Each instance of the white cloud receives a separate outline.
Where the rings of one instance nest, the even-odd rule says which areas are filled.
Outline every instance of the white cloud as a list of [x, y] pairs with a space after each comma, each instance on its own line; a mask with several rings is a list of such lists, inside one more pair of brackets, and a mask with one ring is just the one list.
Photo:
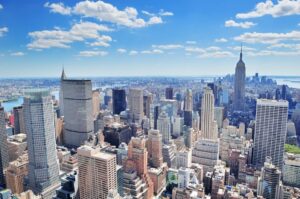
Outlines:
[[228, 57], [232, 57], [234, 56], [231, 52], [227, 51], [213, 51], [211, 52], [206, 52], [202, 54], [199, 55], [200, 58], [221, 58]]
[[298, 44], [300, 43], [296, 44], [292, 43], [294, 44], [288, 43], [275, 43], [277, 44], [273, 44], [267, 47], [268, 49], [272, 49], [276, 48], [274, 49], [278, 48], [276, 49], [280, 48], [291, 49], [295, 49], [300, 50], [300, 44]]
[[54, 47], [59, 48], [69, 48], [71, 43], [78, 41], [84, 41], [88, 39], [95, 40], [92, 46], [98, 46], [100, 45], [99, 41], [105, 43], [101, 43], [105, 46], [107, 42], [111, 41], [111, 38], [108, 36], [100, 35], [99, 32], [103, 32], [112, 31], [111, 29], [105, 26], [90, 22], [79, 22], [81, 23], [74, 24], [69, 31], [61, 30], [62, 29], [47, 30], [31, 32], [30, 31], [29, 35], [32, 39], [31, 43], [26, 46], [30, 49], [40, 50]]
[[97, 39], [98, 40], [90, 44], [92, 46], [97, 46], [108, 47], [111, 45], [108, 43], [112, 41], [112, 38], [111, 37], [106, 35], [101, 35], [103, 36], [99, 36], [99, 38]]
[[186, 52], [193, 53], [204, 53], [207, 51], [205, 49], [197, 47], [186, 47], [185, 50]]
[[159, 49], [152, 49], [154, 50], [149, 50], [141, 51], [141, 54], [162, 54], [165, 52]]
[[159, 24], [163, 23], [163, 21], [161, 17], [153, 16], [155, 17], [151, 17], [147, 23], [149, 25]]
[[[243, 52], [246, 51], [257, 51], [255, 50], [257, 49], [253, 48], [246, 46], [242, 46]], [[232, 47], [227, 47], [230, 49], [236, 51], [240, 51], [241, 50], [241, 46], [234, 46]]]
[[234, 38], [237, 41], [239, 41], [247, 43], [255, 43], [272, 44], [277, 43], [281, 41], [288, 40], [295, 41], [299, 41], [300, 39], [300, 31], [290, 31], [292, 32], [284, 33], [265, 33], [251, 32], [253, 33], [248, 32]]
[[194, 45], [198, 43], [195, 41], [186, 41], [186, 44]]
[[281, 51], [265, 50], [261, 50], [263, 51], [253, 52], [247, 52], [247, 56], [253, 56], [251, 57], [260, 56], [298, 56], [300, 55], [300, 51]]
[[116, 52], [123, 54], [127, 52], [127, 50], [122, 48], [120, 48], [116, 50], [118, 51]]
[[3, 7], [0, 3], [0, 10], [4, 9], [3, 8]]
[[251, 28], [251, 27], [256, 25], [255, 23], [246, 21], [247, 22], [237, 22], [233, 20], [228, 20], [226, 21], [225, 22], [225, 27], [237, 27], [246, 29]]
[[52, 3], [46, 2], [44, 5], [44, 7], [50, 8], [50, 12], [54, 13], [58, 13], [64, 15], [70, 15], [72, 10], [71, 8], [66, 6], [62, 3]]
[[152, 17], [157, 15], [153, 14], [155, 13], [151, 13], [147, 11], [141, 10], [143, 11], [141, 11], [144, 15]]
[[[90, 17], [95, 18], [101, 21], [104, 21], [109, 22], [128, 27], [134, 28], [138, 28], [145, 27], [149, 25], [163, 23], [162, 18], [152, 15], [148, 22], [138, 16], [138, 12], [135, 8], [131, 7], [127, 7], [123, 10], [120, 10], [116, 7], [111, 4], [99, 0], [99, 1], [92, 2], [94, 1], [84, 1], [77, 3], [73, 9], [73, 13], [79, 15], [81, 15], [85, 17]], [[151, 13], [150, 13], [146, 11], [142, 12], [145, 14], [151, 15]]]
[[266, 2], [262, 2], [258, 3], [252, 11], [245, 13], [237, 13], [236, 18], [246, 19], [249, 18], [254, 18], [261, 17], [266, 15], [270, 15], [273, 17], [277, 17], [293, 15], [300, 15], [300, 0], [278, 0], [276, 5], [270, 0], [266, 0]]
[[79, 54], [79, 56], [86, 57], [103, 56], [106, 56], [108, 53], [105, 51], [80, 51]]
[[8, 28], [7, 27], [3, 27], [1, 28], [0, 29], [0, 37], [3, 37], [5, 34], [6, 33], [8, 32]]
[[164, 45], [152, 45], [152, 48], [155, 48], [165, 50], [179, 49], [184, 47], [184, 46], [177, 44], [166, 44]]
[[26, 54], [22, 52], [14, 52], [9, 55], [14, 56], [24, 56]]
[[216, 58], [229, 57], [233, 57], [234, 55], [229, 51], [225, 51], [220, 48], [221, 47], [212, 46], [207, 48], [193, 47], [187, 47], [185, 48], [186, 54], [191, 55], [191, 54], [195, 54], [197, 57], [202, 58], [209, 58], [211, 57]]
[[220, 43], [224, 43], [229, 41], [225, 38], [218, 38], [214, 40], [216, 41], [214, 42]]
[[168, 11], [164, 11], [162, 8], [159, 13], [160, 16], [172, 16], [175, 14], [173, 13]]
[[221, 50], [221, 48], [216, 46], [211, 46], [205, 49], [208, 51], [217, 51]]
[[137, 55], [138, 53], [138, 51], [132, 50], [129, 52], [129, 55]]

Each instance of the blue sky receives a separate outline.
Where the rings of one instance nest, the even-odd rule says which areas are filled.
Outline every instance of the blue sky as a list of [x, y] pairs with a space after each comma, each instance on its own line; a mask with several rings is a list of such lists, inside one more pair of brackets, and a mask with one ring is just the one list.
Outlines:
[[262, 1], [226, 0], [160, 0], [141, 0], [65, 1], [43, 1], [29, 0], [25, 2], [17, 0], [0, 0], [0, 77], [58, 77], [63, 65], [69, 76], [131, 76], [164, 75], [173, 76], [222, 75], [234, 72], [235, 65], [239, 56], [240, 43], [244, 45], [244, 59], [247, 69], [247, 75], [251, 75], [257, 72], [268, 75], [300, 75], [300, 0]]

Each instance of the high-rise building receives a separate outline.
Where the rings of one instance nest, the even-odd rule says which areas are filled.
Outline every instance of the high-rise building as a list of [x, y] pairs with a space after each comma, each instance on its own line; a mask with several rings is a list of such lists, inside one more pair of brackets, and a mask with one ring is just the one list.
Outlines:
[[205, 88], [204, 93], [202, 97], [201, 108], [201, 125], [202, 137], [206, 139], [217, 139], [217, 132], [215, 128], [214, 121], [214, 96], [212, 90], [209, 88]]
[[124, 89], [113, 89], [112, 93], [113, 103], [113, 114], [120, 114], [121, 112], [126, 110], [126, 93]]
[[281, 171], [274, 165], [273, 165], [270, 157], [266, 157], [266, 161], [264, 164], [264, 165], [261, 170], [261, 174], [258, 180], [257, 194], [260, 196], [262, 196], [267, 199], [275, 199], [276, 194], [276, 190], [280, 182], [281, 175]]
[[158, 130], [150, 129], [148, 133], [148, 144], [147, 144], [149, 156], [150, 165], [155, 168], [157, 168], [161, 167], [163, 163], [162, 148], [162, 136]]
[[4, 108], [0, 106], [0, 186], [2, 186], [5, 184], [4, 171], [8, 166], [9, 162], [8, 150], [7, 141], [6, 124], [5, 117], [5, 113]]
[[245, 107], [245, 87], [246, 69], [245, 64], [242, 59], [242, 50], [241, 48], [240, 57], [240, 58], [236, 66], [235, 72], [235, 76], [234, 93], [234, 101], [233, 99], [234, 105], [234, 110], [239, 111], [243, 111]]
[[130, 115], [131, 119], [135, 121], [139, 121], [143, 118], [144, 114], [143, 107], [143, 91], [144, 90], [135, 88], [131, 88], [129, 89], [128, 100], [128, 107], [130, 111]]
[[59, 98], [59, 102], [60, 116], [63, 116], [64, 114], [64, 103], [63, 105], [64, 101], [63, 88], [63, 80], [66, 80], [67, 78], [65, 73], [64, 68], [63, 68], [60, 80], [60, 85]]
[[19, 107], [15, 107], [13, 108], [14, 122], [14, 134], [25, 133], [26, 133], [25, 131], [24, 116], [23, 111], [23, 107], [21, 106], [17, 106]]
[[29, 183], [29, 188], [33, 190], [35, 193], [39, 193], [45, 199], [50, 199], [59, 185], [59, 166], [57, 161], [55, 137], [55, 132], [52, 101], [49, 90], [36, 89], [38, 90], [29, 90], [25, 92], [24, 105], [24, 117], [27, 136], [29, 163], [28, 177]]
[[282, 172], [283, 174], [283, 180], [284, 184], [289, 186], [296, 187], [300, 188], [300, 180], [299, 182], [300, 176], [300, 157], [299, 155], [291, 154], [288, 153], [285, 158]]
[[68, 79], [62, 81], [63, 87], [63, 94], [64, 98], [63, 102], [64, 108], [64, 144], [70, 147], [78, 147], [84, 143], [94, 131], [93, 116], [92, 93], [92, 85], [91, 80], [74, 80]]
[[185, 94], [184, 107], [184, 111], [193, 111], [193, 96], [192, 91], [191, 89], [187, 89], [186, 93]]
[[10, 162], [8, 169], [7, 167], [6, 176], [6, 182], [7, 188], [11, 190], [13, 194], [19, 194], [25, 191], [24, 186], [24, 179], [28, 174], [28, 154], [23, 154], [25, 155], [20, 156], [17, 160]]
[[287, 127], [288, 109], [288, 101], [278, 101], [274, 100], [258, 99], [256, 109], [256, 121], [255, 125], [253, 159], [253, 163], [259, 168], [263, 166], [266, 157], [269, 156], [272, 158], [272, 163], [281, 169], [282, 169], [283, 161], [284, 147], [286, 136]]
[[170, 120], [167, 114], [163, 110], [159, 116], [157, 122], [157, 128], [162, 135], [162, 139], [164, 144], [168, 144], [170, 142], [171, 138], [171, 127]]
[[219, 140], [203, 139], [201, 139], [196, 142], [194, 147], [192, 151], [192, 161], [193, 163], [197, 163], [203, 166], [204, 172], [205, 173], [208, 171], [213, 171], [214, 166], [218, 163], [219, 157]]
[[167, 87], [165, 91], [165, 98], [168, 99], [173, 99], [173, 88], [171, 87]]
[[143, 97], [143, 109], [144, 115], [148, 118], [150, 118], [150, 107], [153, 102], [153, 97], [152, 93], [148, 92], [150, 91], [145, 91], [145, 93]]
[[98, 115], [100, 111], [100, 93], [98, 89], [97, 90], [93, 90], [92, 93], [92, 102], [93, 118], [96, 118]]
[[[140, 193], [143, 195], [147, 198], [152, 198], [153, 196], [153, 183], [148, 173], [148, 152], [146, 148], [146, 140], [143, 138], [137, 138], [133, 137], [130, 142], [128, 146], [128, 157], [125, 161], [124, 166], [124, 186], [126, 187], [125, 192], [125, 193], [132, 192], [138, 193], [138, 192], [142, 192], [144, 193]], [[134, 186], [136, 185], [136, 184], [132, 182], [137, 182], [138, 182], [140, 178], [142, 181], [137, 185], [146, 183], [144, 190], [147, 189], [146, 194], [142, 190], [140, 191], [140, 187]], [[132, 188], [134, 188], [134, 191], [132, 191]], [[129, 184], [130, 187], [126, 186]]]
[[79, 181], [80, 199], [89, 199], [93, 198], [102, 199], [106, 199], [110, 189], [117, 190], [116, 156], [111, 154], [100, 152], [100, 149], [96, 149], [89, 146], [84, 145], [77, 149], [78, 154], [79, 168]]

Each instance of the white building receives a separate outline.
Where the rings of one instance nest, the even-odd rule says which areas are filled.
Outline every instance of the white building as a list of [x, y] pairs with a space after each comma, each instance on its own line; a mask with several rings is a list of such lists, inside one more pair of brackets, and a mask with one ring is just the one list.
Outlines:
[[283, 100], [281, 101], [262, 99], [257, 99], [256, 116], [256, 121], [255, 125], [253, 158], [253, 162], [257, 167], [262, 167], [267, 156], [271, 157], [273, 164], [281, 169], [283, 164], [283, 160], [284, 146], [286, 138], [287, 125], [288, 111], [288, 102]]
[[164, 112], [161, 112], [158, 118], [157, 123], [157, 128], [162, 135], [162, 139], [164, 144], [168, 144], [170, 142], [171, 138], [171, 128], [170, 119], [166, 113], [166, 112], [162, 111]]
[[204, 89], [204, 93], [202, 98], [201, 111], [201, 127], [202, 137], [206, 139], [217, 139], [218, 137], [217, 133], [217, 129], [215, 129], [214, 118], [214, 102], [215, 102], [213, 93], [211, 89], [207, 87]]

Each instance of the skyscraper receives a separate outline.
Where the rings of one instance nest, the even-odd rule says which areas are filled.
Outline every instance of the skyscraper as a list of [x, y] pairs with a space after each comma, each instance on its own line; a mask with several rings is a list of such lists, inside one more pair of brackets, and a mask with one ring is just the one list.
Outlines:
[[187, 89], [186, 91], [184, 103], [184, 111], [193, 111], [193, 98], [192, 91], [191, 89]]
[[148, 92], [150, 91], [145, 91], [143, 98], [143, 109], [144, 115], [148, 118], [150, 118], [150, 112], [151, 107], [150, 107], [153, 102], [153, 97], [152, 93]]
[[135, 88], [131, 88], [129, 89], [128, 102], [128, 107], [130, 111], [131, 120], [132, 119], [136, 121], [140, 121], [143, 117], [144, 114], [143, 109], [143, 91], [144, 90]]
[[171, 87], [167, 87], [165, 91], [165, 98], [168, 99], [173, 99], [173, 88]]
[[36, 193], [41, 194], [43, 198], [48, 199], [52, 198], [53, 194], [54, 194], [56, 189], [59, 185], [59, 169], [56, 152], [55, 133], [52, 99], [48, 90], [29, 90], [25, 92], [24, 105], [24, 114], [25, 124], [27, 135], [28, 150], [29, 160], [29, 169], [28, 173], [29, 187]]
[[257, 99], [256, 118], [254, 139], [253, 162], [257, 167], [262, 167], [267, 156], [270, 156], [272, 159], [272, 163], [281, 169], [282, 169], [283, 161], [284, 146], [286, 137], [287, 126], [288, 108], [288, 101], [281, 101], [261, 99]]
[[[146, 195], [148, 195], [144, 198], [152, 198], [153, 196], [153, 182], [152, 182], [148, 173], [148, 167], [147, 169], [148, 161], [148, 152], [146, 148], [146, 144], [145, 139], [141, 138], [132, 138], [128, 146], [128, 158], [125, 160], [124, 167], [125, 172], [124, 173], [125, 192], [129, 193], [127, 192], [134, 188], [134, 193], [138, 193], [140, 188], [141, 184], [145, 183], [147, 187], [147, 191]], [[134, 183], [130, 183], [130, 188], [128, 187], [126, 182], [132, 182], [130, 181], [136, 182], [140, 180], [138, 178], [142, 179], [143, 183], [139, 183], [137, 187], [134, 186]]]
[[64, 68], [63, 68], [60, 81], [60, 85], [59, 98], [59, 102], [60, 116], [63, 116], [64, 114], [64, 107], [63, 103], [64, 99], [63, 90], [63, 80], [66, 80], [67, 78], [65, 73]]
[[276, 195], [276, 190], [279, 184], [281, 176], [281, 171], [274, 165], [273, 165], [270, 157], [267, 157], [263, 167], [261, 170], [261, 174], [259, 178], [258, 179], [258, 183], [257, 192], [259, 196], [262, 196], [267, 199], [273, 199], [277, 198]]
[[93, 117], [92, 92], [92, 85], [91, 80], [77, 80], [67, 79], [62, 81], [63, 87], [63, 92], [64, 100], [63, 98], [64, 112], [64, 122], [65, 120], [64, 129], [64, 144], [70, 147], [78, 147], [85, 142], [94, 131]]
[[164, 144], [168, 144], [170, 142], [171, 138], [171, 127], [170, 120], [167, 114], [165, 113], [167, 112], [162, 111], [158, 118], [157, 123], [157, 128], [162, 135], [162, 139]]
[[217, 139], [217, 135], [216, 130], [214, 124], [214, 96], [212, 91], [210, 88], [206, 87], [204, 90], [204, 93], [202, 97], [201, 112], [201, 125], [202, 137], [206, 139]]
[[121, 112], [126, 110], [126, 94], [124, 89], [113, 89], [112, 93], [113, 103], [113, 114], [120, 114]]
[[240, 54], [240, 59], [237, 64], [236, 67], [235, 71], [235, 75], [234, 94], [234, 110], [239, 111], [243, 111], [245, 107], [245, 85], [246, 71], [245, 64], [242, 59], [242, 48]]
[[14, 134], [25, 133], [26, 135], [25, 128], [24, 120], [23, 107], [21, 106], [17, 106], [19, 107], [15, 107], [13, 108], [14, 122]]
[[3, 186], [5, 183], [4, 173], [4, 169], [8, 167], [9, 163], [8, 149], [7, 142], [6, 125], [5, 119], [5, 115], [4, 108], [0, 106], [0, 186]]
[[92, 92], [92, 96], [93, 116], [95, 118], [97, 117], [100, 111], [100, 92], [97, 88], [97, 90], [93, 90]]
[[149, 155], [150, 165], [155, 168], [159, 168], [163, 163], [162, 148], [162, 136], [158, 130], [150, 129], [150, 131], [148, 133], [148, 146], [147, 144]]
[[112, 190], [117, 190], [117, 179], [116, 160], [116, 156], [111, 154], [100, 152], [100, 149], [95, 149], [89, 146], [84, 145], [79, 148], [78, 147], [79, 172], [79, 181], [80, 199], [89, 199], [93, 198], [98, 199], [106, 199], [109, 191]]

